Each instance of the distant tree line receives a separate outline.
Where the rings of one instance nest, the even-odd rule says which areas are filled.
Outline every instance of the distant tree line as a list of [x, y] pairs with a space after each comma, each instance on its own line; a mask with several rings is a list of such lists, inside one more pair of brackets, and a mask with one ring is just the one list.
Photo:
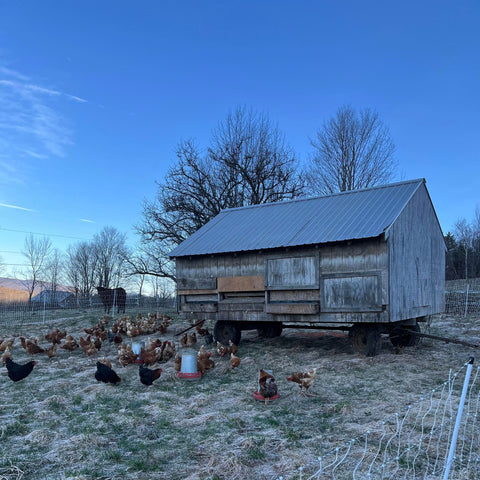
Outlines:
[[137, 300], [141, 303], [143, 292], [148, 286], [148, 295], [162, 303], [169, 303], [173, 297], [173, 291], [171, 283], [154, 276], [147, 279], [145, 275], [133, 272], [129, 264], [129, 259], [133, 257], [132, 249], [126, 245], [126, 234], [119, 232], [115, 227], [106, 226], [89, 241], [83, 241], [70, 245], [64, 253], [53, 247], [50, 239], [45, 236], [41, 237], [31, 234], [26, 236], [22, 252], [26, 260], [26, 266], [20, 270], [15, 272], [13, 276], [22, 282], [27, 293], [29, 305], [36, 290], [49, 290], [48, 298], [51, 303], [55, 304], [60, 285], [65, 286], [75, 295], [77, 305], [89, 305], [93, 296], [97, 294], [96, 287], [100, 286], [108, 288], [113, 288], [121, 286], [137, 293]]
[[67, 252], [63, 254], [52, 246], [51, 240], [47, 236], [41, 237], [30, 234], [25, 239], [22, 253], [26, 260], [26, 267], [14, 275], [22, 281], [29, 295], [29, 304], [35, 291], [38, 288], [49, 290], [54, 300], [59, 285], [64, 284], [69, 286], [79, 301], [89, 299], [95, 292], [95, 286], [114, 287], [119, 286], [120, 280], [127, 274], [125, 258], [129, 256], [129, 250], [126, 244], [126, 234], [121, 233], [113, 227], [105, 227], [101, 232], [95, 235], [91, 241], [83, 241], [68, 247]]
[[447, 249], [446, 264], [446, 280], [480, 278], [480, 208], [478, 205], [475, 212], [473, 221], [469, 222], [463, 218], [457, 221], [453, 232], [448, 232], [445, 236], [445, 240]]

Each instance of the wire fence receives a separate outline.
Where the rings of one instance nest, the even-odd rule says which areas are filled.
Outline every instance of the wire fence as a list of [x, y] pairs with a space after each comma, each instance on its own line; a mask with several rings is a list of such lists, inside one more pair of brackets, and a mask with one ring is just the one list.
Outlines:
[[445, 297], [445, 313], [461, 316], [473, 315], [477, 316], [480, 315], [480, 279], [473, 279], [469, 280], [459, 280], [446, 282]]
[[[65, 318], [73, 318], [80, 315], [93, 314], [99, 316], [103, 313], [113, 314], [111, 308], [107, 313], [99, 296], [93, 296], [89, 298], [77, 301], [63, 302], [50, 302], [46, 301], [34, 302], [0, 302], [0, 325], [7, 326], [13, 326], [48, 323], [57, 320]], [[145, 314], [151, 312], [175, 310], [176, 302], [175, 298], [169, 297], [153, 297], [133, 295], [128, 295], [125, 304], [125, 314], [133, 316], [139, 313]], [[118, 314], [117, 309], [114, 313]]]
[[475, 480], [479, 477], [480, 467], [480, 420], [478, 419], [480, 407], [480, 367], [476, 368], [472, 376], [473, 359], [466, 363], [455, 373], [450, 372], [449, 378], [441, 385], [422, 397], [403, 411], [396, 413], [382, 422], [371, 427], [363, 434], [330, 451], [321, 454], [317, 460], [281, 477], [276, 480], [306, 480], [349, 479], [355, 480], [376, 479], [422, 479], [426, 480], [441, 479]]

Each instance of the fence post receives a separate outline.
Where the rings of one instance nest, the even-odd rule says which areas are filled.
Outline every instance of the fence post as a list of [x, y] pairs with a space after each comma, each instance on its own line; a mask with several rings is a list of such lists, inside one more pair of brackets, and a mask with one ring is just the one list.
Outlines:
[[46, 295], [45, 291], [43, 291], [44, 295], [43, 308], [43, 324], [45, 324], [46, 305]]
[[466, 317], [468, 312], [468, 306], [469, 288], [469, 284], [467, 283], [466, 289], [466, 293], [465, 308], [464, 317]]
[[467, 392], [468, 387], [471, 373], [473, 367], [474, 357], [470, 357], [467, 367], [462, 393], [457, 413], [456, 421], [453, 434], [452, 436], [450, 448], [446, 464], [445, 469], [443, 480], [447, 480], [448, 478], [455, 451], [458, 434], [459, 429]]
[[112, 319], [115, 315], [115, 311], [116, 295], [116, 289], [114, 289], [113, 303], [112, 308]]

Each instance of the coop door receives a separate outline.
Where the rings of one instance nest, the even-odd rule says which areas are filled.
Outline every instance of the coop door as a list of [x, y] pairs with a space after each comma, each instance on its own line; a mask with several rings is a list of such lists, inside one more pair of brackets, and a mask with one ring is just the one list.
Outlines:
[[381, 276], [377, 273], [372, 273], [368, 274], [355, 274], [339, 276], [329, 276], [322, 279], [322, 283], [323, 311], [338, 312], [354, 312], [381, 311]]
[[318, 257], [314, 256], [300, 256], [294, 257], [271, 258], [266, 261], [266, 283], [267, 289], [305, 289], [318, 288]]

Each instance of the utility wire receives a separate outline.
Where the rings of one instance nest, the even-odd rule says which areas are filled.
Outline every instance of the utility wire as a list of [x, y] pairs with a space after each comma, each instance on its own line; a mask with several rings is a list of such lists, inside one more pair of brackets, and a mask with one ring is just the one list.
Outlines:
[[8, 231], [13, 232], [20, 233], [24, 233], [36, 235], [40, 235], [48, 237], [56, 237], [73, 239], [80, 240], [87, 240], [87, 238], [81, 237], [77, 237], [65, 235], [57, 234], [50, 234], [35, 232], [21, 230], [11, 229], [5, 228], [0, 226], [0, 230]]

